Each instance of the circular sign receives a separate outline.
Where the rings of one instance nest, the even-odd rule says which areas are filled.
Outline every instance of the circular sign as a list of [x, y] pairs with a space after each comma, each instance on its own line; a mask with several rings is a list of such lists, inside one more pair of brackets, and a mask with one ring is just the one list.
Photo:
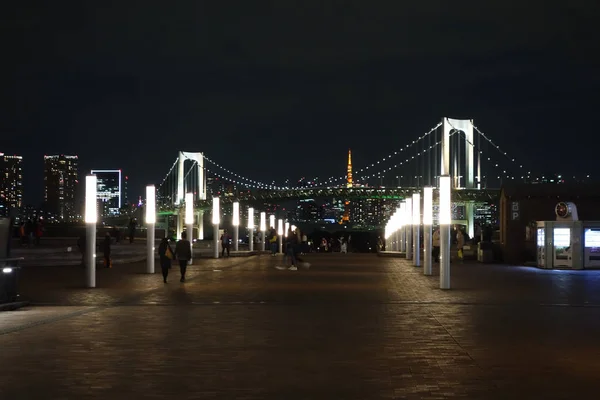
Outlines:
[[567, 218], [571, 213], [571, 211], [569, 205], [563, 202], [559, 202], [555, 207], [555, 211], [556, 215], [560, 218]]

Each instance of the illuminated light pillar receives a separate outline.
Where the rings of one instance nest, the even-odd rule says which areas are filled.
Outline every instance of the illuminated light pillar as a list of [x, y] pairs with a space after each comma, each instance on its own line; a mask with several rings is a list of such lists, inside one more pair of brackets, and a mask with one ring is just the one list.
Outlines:
[[199, 210], [198, 215], [198, 240], [200, 241], [204, 240], [204, 210]]
[[248, 210], [248, 221], [249, 241], [249, 250], [250, 252], [254, 251], [254, 208], [250, 207]]
[[147, 233], [147, 267], [146, 272], [149, 274], [155, 274], [155, 235], [156, 213], [156, 190], [154, 185], [148, 185], [146, 188], [146, 205], [145, 214]]
[[288, 232], [290, 228], [290, 224], [289, 222], [285, 222], [284, 227], [284, 237], [286, 237], [287, 239]]
[[262, 250], [265, 251], [266, 249], [266, 213], [261, 211], [260, 216], [260, 227], [259, 227], [262, 234]]
[[406, 252], [406, 220], [405, 215], [406, 209], [406, 205], [405, 201], [402, 201], [400, 205], [400, 211], [399, 215], [400, 225], [400, 251], [402, 252]]
[[445, 175], [439, 177], [439, 213], [440, 235], [440, 289], [450, 289], [450, 246], [451, 210], [451, 179], [449, 175]]
[[424, 265], [424, 275], [432, 275], [432, 237], [433, 215], [433, 187], [424, 187], [423, 200], [423, 205], [424, 245]]
[[219, 197], [213, 197], [212, 219], [213, 229], [213, 236], [214, 254], [214, 258], [217, 259], [219, 258], [219, 234], [220, 214], [220, 210]]
[[278, 221], [278, 228], [277, 233], [279, 237], [279, 253], [283, 253], [283, 221], [284, 220], [280, 219]]
[[413, 259], [413, 249], [412, 244], [413, 240], [413, 234], [412, 211], [412, 201], [411, 197], [406, 199], [405, 213], [404, 217], [405, 221], [405, 225], [406, 229], [405, 228], [406, 244], [406, 259], [409, 260]]
[[233, 231], [234, 251], [239, 251], [239, 227], [240, 223], [239, 206], [239, 202], [235, 201], [237, 202], [233, 202], [233, 214], [232, 219]]
[[193, 260], [193, 232], [194, 214], [193, 193], [185, 193], [185, 222], [187, 234], [187, 237], [190, 242], [191, 250], [191, 254], [192, 256], [187, 264], [191, 265]]
[[270, 215], [269, 218], [269, 222], [270, 226], [269, 227], [274, 229], [276, 228], [275, 219], [275, 215]]
[[420, 251], [420, 232], [421, 218], [420, 201], [421, 201], [419, 193], [414, 193], [412, 200], [412, 207], [413, 241], [413, 262], [414, 266], [419, 267], [421, 266]]
[[401, 228], [399, 210], [397, 210], [394, 215], [393, 218], [393, 223], [392, 227], [393, 233], [393, 240], [394, 244], [393, 247], [393, 251], [399, 252], [400, 250], [400, 240], [401, 234], [400, 232]]
[[86, 175], [85, 200], [85, 219], [87, 235], [86, 236], [86, 273], [87, 287], [92, 288], [96, 287], [96, 235], [97, 213], [97, 179], [96, 175]]

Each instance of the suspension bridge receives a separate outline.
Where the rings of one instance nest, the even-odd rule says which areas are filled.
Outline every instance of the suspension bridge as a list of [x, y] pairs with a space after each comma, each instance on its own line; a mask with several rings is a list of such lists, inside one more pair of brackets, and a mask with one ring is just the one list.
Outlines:
[[180, 152], [158, 188], [157, 197], [161, 213], [181, 216], [186, 193], [193, 193], [194, 205], [198, 213], [199, 237], [203, 237], [203, 214], [211, 208], [212, 197], [219, 196], [221, 204], [238, 201], [257, 206], [272, 201], [325, 197], [341, 198], [350, 201], [354, 199], [382, 199], [401, 200], [421, 190], [425, 186], [436, 186], [439, 175], [450, 175], [453, 183], [453, 203], [467, 205], [467, 229], [473, 233], [473, 204], [493, 201], [498, 198], [502, 184], [508, 181], [532, 182], [532, 174], [499, 147], [490, 137], [479, 129], [472, 120], [444, 118], [440, 122], [423, 134], [375, 162], [352, 171], [350, 163], [347, 172], [343, 175], [302, 180], [295, 186], [277, 184], [245, 176], [226, 167], [201, 152]]

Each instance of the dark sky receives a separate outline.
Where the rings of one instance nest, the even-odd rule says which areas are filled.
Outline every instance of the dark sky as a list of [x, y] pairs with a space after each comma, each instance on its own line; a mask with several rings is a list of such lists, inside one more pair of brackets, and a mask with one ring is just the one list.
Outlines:
[[3, 7], [0, 41], [2, 52], [0, 127], [0, 150], [25, 156], [25, 201], [38, 203], [42, 194], [42, 155], [56, 153], [79, 154], [83, 171], [92, 168], [122, 168], [130, 177], [137, 195], [146, 183], [159, 183], [181, 150], [200, 151], [251, 178], [265, 181], [311, 175], [344, 175], [347, 147], [353, 147], [356, 169], [377, 160], [429, 130], [444, 116], [474, 118], [477, 125], [510, 153], [533, 170], [597, 174], [595, 140], [600, 102], [599, 1], [540, 1], [306, 1], [127, 1], [90, 2], [11, 2]]

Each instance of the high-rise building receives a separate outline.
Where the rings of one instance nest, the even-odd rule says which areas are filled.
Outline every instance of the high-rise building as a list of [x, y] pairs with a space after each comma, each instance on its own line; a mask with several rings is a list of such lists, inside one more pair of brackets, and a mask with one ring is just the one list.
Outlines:
[[118, 215], [123, 204], [122, 199], [122, 173], [120, 169], [118, 170], [91, 170], [91, 174], [96, 175], [97, 179], [97, 196], [98, 200], [101, 205], [100, 211], [102, 215], [106, 216], [111, 215]]
[[17, 209], [21, 208], [23, 204], [22, 200], [23, 196], [22, 171], [22, 157], [14, 155], [10, 156], [0, 152], [0, 216], [8, 216], [11, 209]]
[[78, 157], [66, 155], [56, 155], [52, 156], [44, 156], [45, 172], [44, 176], [45, 186], [45, 203], [44, 208], [46, 212], [56, 219], [66, 221], [74, 221], [77, 217], [75, 202], [78, 183]]

